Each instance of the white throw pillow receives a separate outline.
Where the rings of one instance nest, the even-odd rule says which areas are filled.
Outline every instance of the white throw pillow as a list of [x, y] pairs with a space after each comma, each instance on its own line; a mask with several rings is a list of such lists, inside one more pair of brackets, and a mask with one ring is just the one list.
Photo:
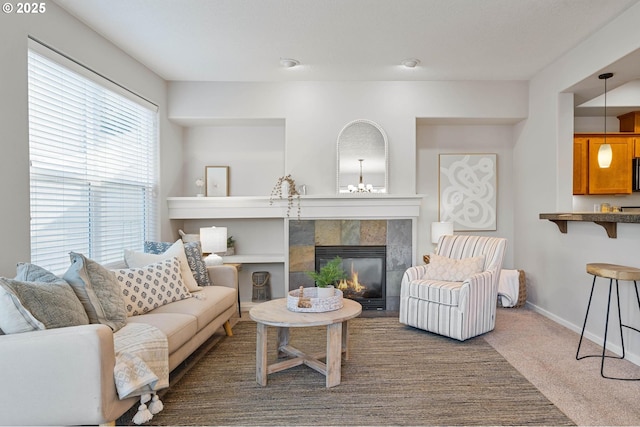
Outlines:
[[180, 265], [180, 270], [184, 284], [191, 293], [203, 289], [197, 283], [189, 266], [187, 258], [182, 240], [179, 239], [162, 254], [152, 254], [125, 249], [124, 254], [125, 261], [128, 267], [133, 268], [137, 268], [146, 266], [150, 264], [155, 263], [174, 257], [178, 258]]
[[182, 281], [180, 264], [177, 258], [168, 259], [139, 268], [121, 269], [113, 270], [117, 280], [121, 287], [128, 316], [141, 315], [165, 304], [192, 297]]
[[429, 254], [430, 262], [426, 266], [426, 270], [422, 278], [423, 279], [439, 280], [457, 282], [462, 282], [471, 276], [483, 271], [484, 263], [484, 256], [480, 256], [460, 259], [455, 259], [433, 254]]

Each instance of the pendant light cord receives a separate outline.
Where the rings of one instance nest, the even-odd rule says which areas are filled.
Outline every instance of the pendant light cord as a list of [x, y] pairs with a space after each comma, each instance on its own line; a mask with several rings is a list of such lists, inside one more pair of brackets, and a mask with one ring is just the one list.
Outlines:
[[607, 120], [607, 80], [613, 76], [613, 73], [603, 73], [598, 76], [600, 80], [601, 79], [604, 80], [604, 144], [606, 144], [606, 140], [607, 128], [606, 124]]
[[605, 85], [604, 92], [604, 142], [606, 145], [607, 129], [607, 78], [605, 78], [604, 81], [604, 87]]

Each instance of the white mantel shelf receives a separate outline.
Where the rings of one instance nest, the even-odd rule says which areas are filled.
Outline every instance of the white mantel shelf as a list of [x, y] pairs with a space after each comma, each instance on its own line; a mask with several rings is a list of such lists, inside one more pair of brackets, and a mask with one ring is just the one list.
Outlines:
[[[364, 219], [418, 218], [423, 195], [369, 195], [347, 196], [300, 196], [300, 219], [334, 219], [339, 218]], [[271, 205], [269, 196], [237, 196], [232, 197], [168, 197], [167, 202], [170, 219], [280, 218], [287, 218], [287, 200], [275, 199]], [[298, 219], [298, 212], [297, 201], [295, 200], [288, 219]]]

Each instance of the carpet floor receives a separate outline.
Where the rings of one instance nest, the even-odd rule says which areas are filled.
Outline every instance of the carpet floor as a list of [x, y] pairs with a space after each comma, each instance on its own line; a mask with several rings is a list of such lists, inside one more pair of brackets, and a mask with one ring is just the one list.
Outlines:
[[[342, 363], [342, 383], [338, 386], [327, 390], [323, 375], [304, 365], [269, 375], [267, 387], [260, 387], [255, 380], [255, 323], [250, 321], [239, 322], [234, 328], [234, 336], [222, 339], [174, 384], [163, 396], [164, 410], [155, 416], [149, 425], [575, 425], [572, 421], [543, 395], [481, 337], [460, 342], [401, 325], [396, 318], [358, 318], [350, 321], [350, 358]], [[313, 328], [291, 328], [291, 344], [305, 351], [324, 351], [326, 327]], [[275, 328], [269, 328], [269, 352], [275, 362]], [[117, 424], [130, 424], [121, 418]]]

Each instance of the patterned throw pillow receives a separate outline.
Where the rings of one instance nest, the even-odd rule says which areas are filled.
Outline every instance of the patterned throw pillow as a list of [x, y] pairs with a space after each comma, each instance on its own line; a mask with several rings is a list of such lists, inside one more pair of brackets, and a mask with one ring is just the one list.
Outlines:
[[166, 304], [191, 297], [190, 293], [183, 283], [181, 274], [180, 263], [177, 258], [173, 258], [138, 268], [122, 269], [114, 270], [116, 278], [120, 285], [128, 316], [140, 315]]
[[460, 259], [455, 259], [433, 254], [429, 254], [430, 262], [426, 266], [426, 271], [422, 278], [423, 279], [439, 280], [457, 282], [462, 282], [474, 274], [482, 272], [484, 265], [484, 256], [473, 257]]
[[17, 275], [15, 279], [0, 278], [0, 326], [4, 333], [8, 334], [89, 324], [89, 320], [85, 311], [70, 285], [65, 281], [52, 273], [38, 266], [32, 264], [20, 263], [17, 269]]
[[[208, 286], [213, 285], [211, 284], [206, 265], [202, 256], [202, 251], [200, 242], [184, 242], [184, 249], [190, 269], [196, 281], [199, 286]], [[146, 241], [144, 247], [144, 252], [152, 254], [163, 254], [174, 244], [169, 242], [154, 242]]]
[[124, 249], [124, 258], [128, 267], [133, 268], [139, 268], [174, 257], [178, 258], [180, 264], [182, 280], [184, 284], [190, 292], [201, 290], [189, 266], [187, 258], [182, 240], [178, 239], [162, 254], [152, 254]]
[[119, 285], [112, 272], [96, 262], [78, 253], [70, 252], [71, 265], [63, 277], [72, 287], [85, 309], [91, 323], [99, 323], [109, 326], [114, 332], [125, 326], [127, 317]]

